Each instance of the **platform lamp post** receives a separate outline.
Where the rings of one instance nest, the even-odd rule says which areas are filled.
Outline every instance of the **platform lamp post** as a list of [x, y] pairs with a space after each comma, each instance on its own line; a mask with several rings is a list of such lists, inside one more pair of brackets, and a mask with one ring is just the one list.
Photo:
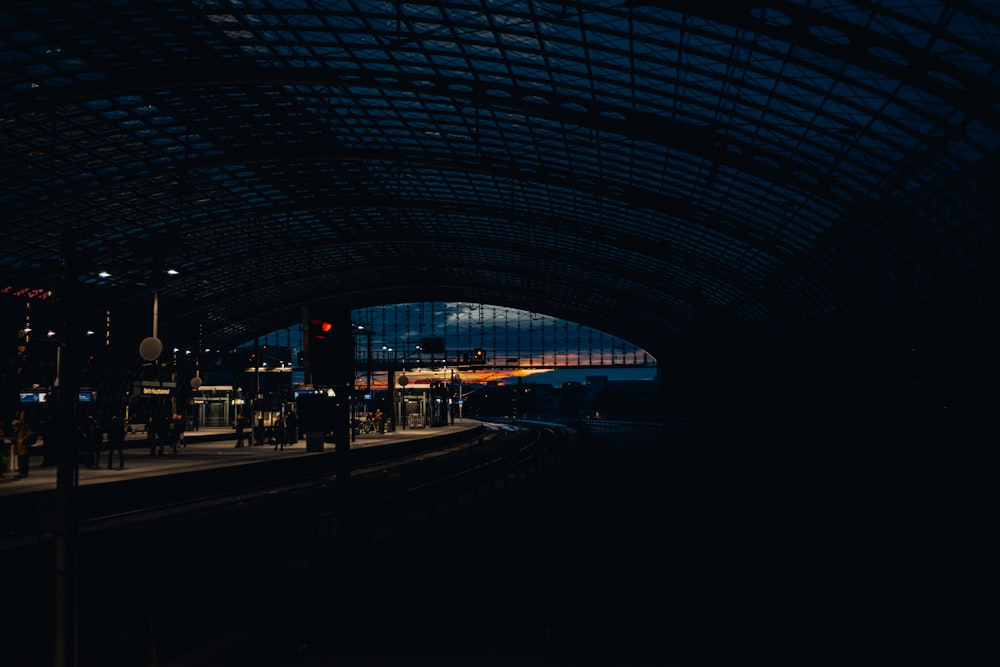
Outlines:
[[[158, 329], [158, 293], [154, 289], [153, 294], [152, 325], [152, 335], [143, 339], [140, 343], [138, 349], [140, 357], [147, 363], [154, 364], [159, 357], [163, 350], [163, 342], [157, 337]], [[148, 411], [146, 415], [147, 420], [151, 418]]]
[[[358, 335], [366, 336], [367, 340], [366, 349], [366, 376], [365, 395], [371, 395], [372, 378], [372, 338], [375, 332], [367, 329], [366, 325], [354, 323], [353, 330], [355, 340]], [[358, 402], [356, 399], [356, 375], [352, 373], [351, 402], [351, 442], [355, 441], [356, 437], [354, 424]]]
[[261, 357], [260, 338], [259, 333], [254, 340], [254, 372], [255, 390], [251, 413], [253, 416], [254, 423], [252, 427], [253, 440], [252, 441], [254, 445], [264, 445], [264, 410], [261, 377], [261, 365], [262, 361]]
[[389, 423], [389, 432], [394, 432], [396, 428], [398, 420], [398, 415], [396, 414], [395, 381], [395, 362], [396, 360], [394, 347], [382, 345], [382, 357], [384, 365], [386, 369], [387, 395], [386, 399], [387, 403], [387, 410], [391, 412], [392, 417]]
[[152, 335], [142, 340], [139, 346], [139, 352], [140, 356], [144, 361], [151, 362], [155, 361], [161, 355], [163, 348], [163, 342], [157, 337], [158, 329], [158, 294], [154, 289], [153, 296], [152, 325]]
[[357, 325], [356, 329], [357, 333], [367, 337], [366, 354], [366, 394], [370, 394], [372, 386], [373, 367], [372, 344], [372, 339], [375, 334], [374, 331], [367, 329], [365, 325]]
[[400, 403], [400, 420], [404, 431], [407, 427], [407, 404], [406, 397], [407, 399], [406, 388], [410, 379], [404, 374], [403, 374], [396, 380], [402, 389], [403, 394]]
[[[171, 382], [173, 382], [175, 387], [179, 376], [178, 361], [178, 356], [179, 348], [174, 347], [172, 351]], [[179, 413], [179, 407], [177, 401], [177, 395], [171, 397], [171, 419], [174, 420]]]
[[[193, 394], [198, 392], [203, 382], [200, 376], [200, 370], [196, 370], [196, 375], [190, 379], [190, 385]], [[192, 425], [193, 430], [197, 431], [201, 420], [198, 412], [198, 408], [196, 408], [192, 411], [194, 416]], [[192, 395], [192, 402], [194, 399]]]
[[201, 325], [199, 325], [199, 331], [198, 346], [195, 352], [195, 376], [190, 379], [190, 386], [192, 390], [192, 406], [193, 430], [197, 431], [201, 420], [201, 416], [200, 411], [201, 405], [195, 402], [195, 396], [204, 382], [200, 377], [200, 358], [202, 350], [202, 346]]

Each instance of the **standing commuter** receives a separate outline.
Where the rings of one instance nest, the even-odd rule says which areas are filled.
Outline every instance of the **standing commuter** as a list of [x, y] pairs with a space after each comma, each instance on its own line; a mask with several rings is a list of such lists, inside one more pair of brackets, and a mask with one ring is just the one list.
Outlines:
[[125, 431], [121, 421], [116, 414], [112, 419], [108, 428], [108, 459], [107, 468], [112, 470], [112, 461], [117, 450], [119, 461], [119, 470], [124, 468], [124, 450]]
[[33, 443], [34, 434], [25, 420], [22, 412], [19, 419], [12, 420], [12, 425], [14, 429], [13, 434], [18, 462], [18, 478], [25, 478], [29, 475], [30, 465], [30, 448]]
[[253, 446], [265, 444], [265, 429], [263, 416], [258, 418], [256, 426], [253, 429], [253, 435], [252, 444]]
[[[50, 404], [46, 403], [41, 405], [41, 410], [33, 415], [33, 430], [38, 438], [42, 439], [43, 443], [51, 443], [52, 439], [48, 436], [51, 431], [51, 414], [48, 409]], [[42, 458], [41, 465], [47, 467], [55, 464], [54, 453], [54, 447], [49, 444], [45, 444], [42, 448]]]
[[[158, 454], [162, 456], [165, 448], [171, 438], [172, 432], [172, 415], [164, 415], [157, 425], [157, 434]], [[176, 448], [174, 448], [174, 453], [176, 453]]]
[[236, 422], [236, 443], [235, 447], [240, 448], [244, 447], [244, 419], [242, 415], [238, 415]]
[[290, 445], [295, 444], [298, 438], [297, 425], [297, 416], [295, 411], [289, 411], [285, 419], [286, 435], [286, 442]]
[[82, 427], [84, 443], [88, 453], [88, 466], [96, 469], [100, 467], [100, 458], [102, 439], [102, 432], [96, 419], [92, 415], [87, 417]]
[[279, 449], [283, 450], [286, 439], [286, 431], [285, 420], [279, 415], [274, 424], [273, 431], [274, 449], [277, 450]]
[[79, 425], [78, 430], [80, 446], [79, 452], [80, 462], [88, 468], [93, 466], [93, 447], [88, 428], [88, 422], [85, 418]]
[[173, 454], [177, 454], [177, 451], [182, 439], [183, 433], [183, 422], [181, 416], [176, 414], [172, 416], [169, 424], [168, 435]]
[[149, 450], [150, 456], [155, 457], [156, 455], [156, 429], [153, 417], [148, 417], [146, 424], [146, 437]]

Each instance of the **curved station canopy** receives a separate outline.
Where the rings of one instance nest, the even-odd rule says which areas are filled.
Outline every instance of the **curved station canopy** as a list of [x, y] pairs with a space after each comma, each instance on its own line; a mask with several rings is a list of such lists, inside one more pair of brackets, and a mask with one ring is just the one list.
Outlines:
[[492, 303], [559, 317], [617, 335], [659, 356], [681, 335], [749, 332], [779, 341], [829, 336], [870, 315], [910, 337], [932, 337], [989, 314], [1000, 136], [1000, 12], [996, 4], [964, 2], [763, 2], [463, 0], [440, 2], [261, 0], [10, 2], [0, 10], [0, 207], [4, 230], [0, 291], [6, 314], [71, 289], [79, 317], [94, 329], [113, 321], [113, 338], [133, 355], [148, 330], [155, 293], [161, 337], [169, 344], [224, 348], [301, 320], [305, 303], [349, 307], [439, 299]]

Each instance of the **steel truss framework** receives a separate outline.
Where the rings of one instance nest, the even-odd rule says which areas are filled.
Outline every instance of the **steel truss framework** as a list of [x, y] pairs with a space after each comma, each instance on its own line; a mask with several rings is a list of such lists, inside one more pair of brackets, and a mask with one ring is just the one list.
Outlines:
[[[655, 367], [656, 361], [649, 353], [618, 337], [574, 323], [540, 314], [488, 304], [452, 302], [421, 302], [360, 308], [352, 312], [355, 368], [362, 374], [369, 363], [379, 368], [485, 368], [515, 371], [551, 369], [595, 369]], [[305, 350], [304, 331], [302, 325], [295, 325], [248, 340], [238, 348], [248, 355], [259, 348], [276, 351], [262, 361], [268, 366], [297, 367], [298, 352]]]
[[0, 9], [0, 202], [5, 240], [0, 269], [5, 312], [19, 312], [29, 291], [59, 294], [64, 266], [81, 293], [79, 316], [94, 330], [114, 321], [113, 341], [131, 354], [147, 331], [153, 290], [159, 295], [161, 337], [170, 345], [224, 348], [298, 321], [303, 303], [335, 302], [349, 308], [431, 300], [494, 303], [571, 320], [619, 336], [659, 356], [675, 336], [691, 331], [757, 331], [778, 339], [836, 333], [857, 298], [914, 337], [933, 335], [991, 307], [1000, 129], [1000, 9], [988, 2], [547, 2], [538, 0], [421, 2], [276, 0], [169, 2], [10, 2]]

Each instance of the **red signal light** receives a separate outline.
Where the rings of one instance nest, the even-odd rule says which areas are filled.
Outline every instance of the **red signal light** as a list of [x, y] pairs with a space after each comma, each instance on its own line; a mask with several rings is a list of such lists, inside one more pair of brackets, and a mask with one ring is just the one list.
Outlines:
[[328, 333], [332, 331], [333, 325], [330, 321], [318, 320], [310, 320], [310, 326], [312, 338], [316, 340], [326, 340]]

